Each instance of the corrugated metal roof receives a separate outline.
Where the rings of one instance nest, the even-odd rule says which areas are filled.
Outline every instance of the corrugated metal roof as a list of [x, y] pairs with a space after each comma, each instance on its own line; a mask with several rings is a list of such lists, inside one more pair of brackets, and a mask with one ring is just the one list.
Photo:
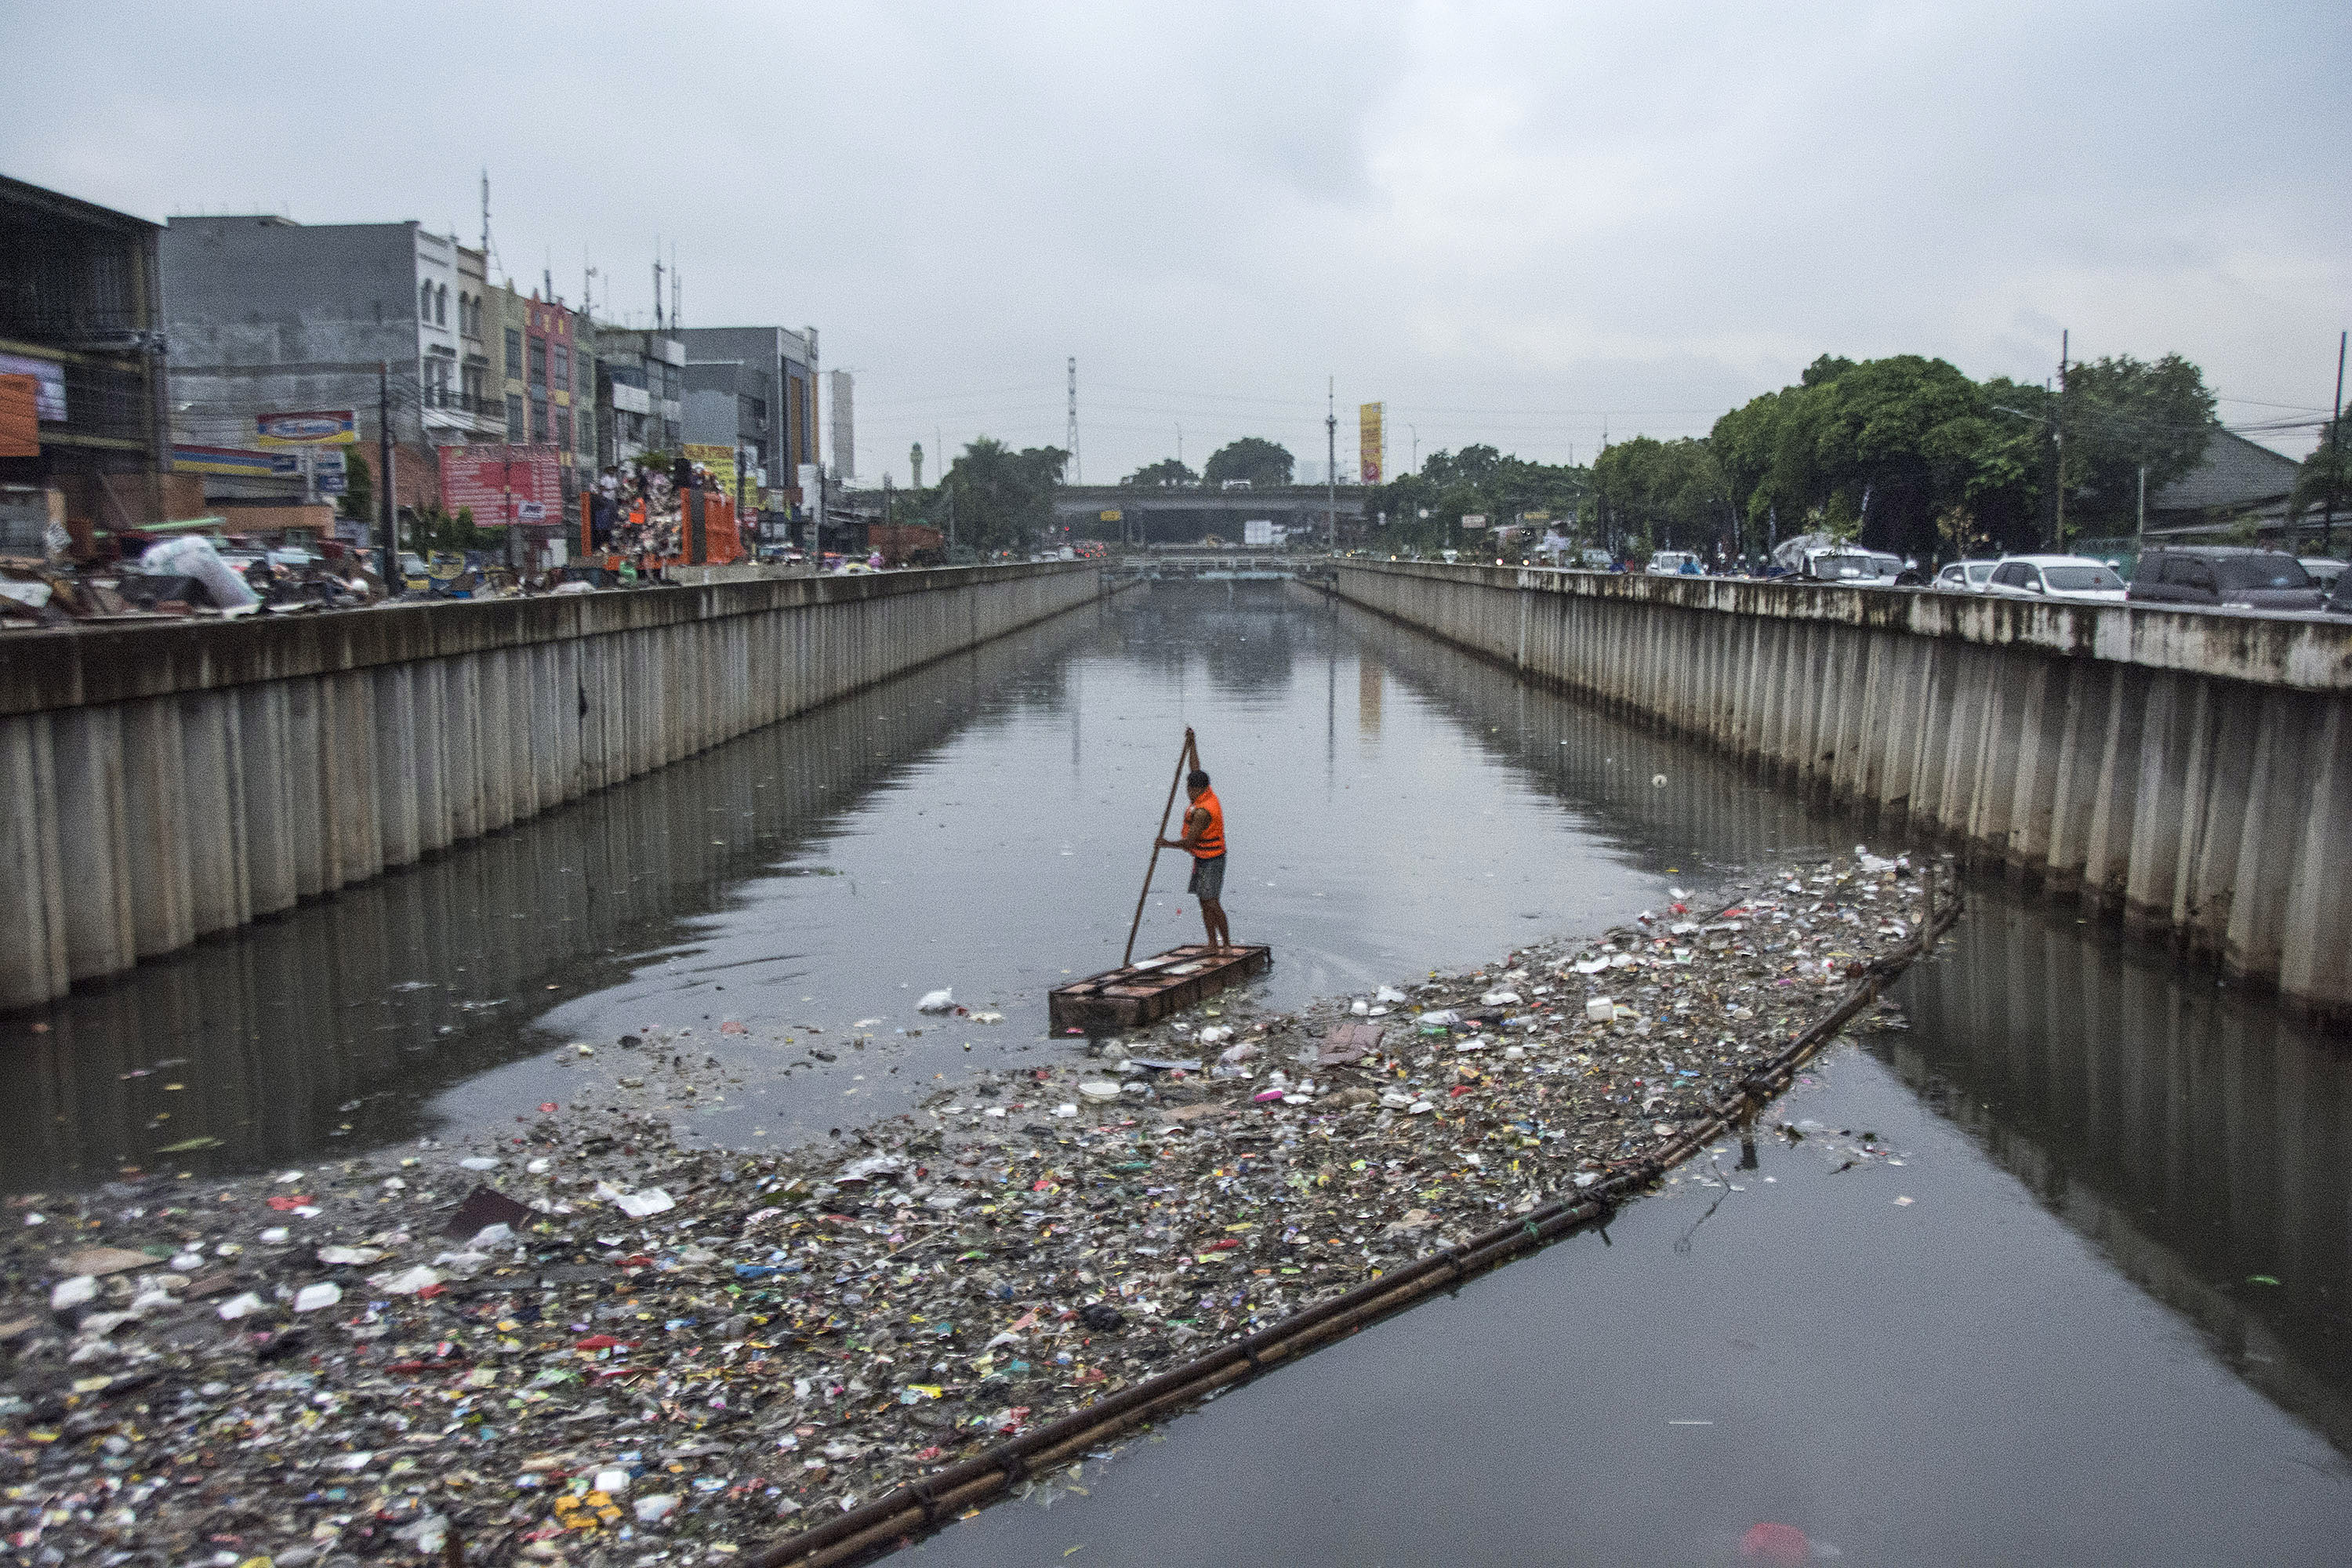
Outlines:
[[2246, 509], [2284, 500], [2293, 489], [2300, 465], [2297, 461], [2231, 433], [2215, 430], [2198, 468], [2148, 498], [2150, 514]]

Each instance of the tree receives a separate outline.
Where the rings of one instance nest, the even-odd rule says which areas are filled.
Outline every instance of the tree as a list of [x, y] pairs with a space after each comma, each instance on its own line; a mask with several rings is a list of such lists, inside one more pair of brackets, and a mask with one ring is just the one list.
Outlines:
[[2314, 510], [2326, 511], [2332, 500], [2334, 511], [2340, 518], [2352, 514], [2352, 452], [2338, 447], [2336, 422], [2333, 421], [2322, 426], [2319, 444], [2302, 464], [2289, 502], [2289, 518], [2294, 521]]
[[959, 541], [982, 552], [1025, 549], [1033, 537], [1053, 526], [1053, 492], [1059, 483], [1069, 454], [1055, 447], [1034, 447], [1016, 452], [993, 438], [982, 437], [966, 445], [938, 488], [952, 492]]
[[2136, 513], [2140, 468], [2145, 465], [2150, 494], [2190, 472], [2201, 460], [2215, 426], [2216, 397], [2204, 384], [2200, 368], [2175, 353], [2147, 363], [2126, 354], [2083, 363], [2069, 369], [2063, 399], [2064, 474], [2070, 525], [2076, 515], [2120, 532]]
[[1404, 475], [1372, 489], [1365, 499], [1368, 511], [1387, 516], [1388, 540], [1393, 546], [1430, 550], [1466, 542], [1457, 527], [1463, 514], [1486, 514], [1498, 526], [1530, 512], [1541, 511], [1564, 533], [1573, 533], [1591, 492], [1591, 470], [1561, 465], [1545, 465], [1506, 455], [1490, 446], [1474, 445], [1455, 454], [1439, 450], [1423, 462], [1420, 473]]
[[1613, 543], [1635, 551], [1662, 547], [1727, 549], [1732, 542], [1732, 510], [1721, 470], [1706, 438], [1685, 438], [1664, 443], [1643, 435], [1609, 447], [1597, 458], [1592, 469], [1592, 486], [1608, 509]]
[[1118, 482], [1122, 488], [1189, 488], [1198, 483], [1200, 476], [1178, 459], [1164, 458], [1141, 468]]
[[364, 454], [354, 447], [346, 453], [347, 490], [341, 499], [341, 512], [344, 518], [373, 520], [374, 516], [374, 500], [373, 492], [373, 471]]
[[1283, 487], [1291, 484], [1295, 460], [1290, 453], [1278, 444], [1257, 437], [1243, 437], [1223, 447], [1209, 458], [1202, 477], [1206, 487], [1216, 489], [1228, 480], [1245, 480], [1255, 488]]

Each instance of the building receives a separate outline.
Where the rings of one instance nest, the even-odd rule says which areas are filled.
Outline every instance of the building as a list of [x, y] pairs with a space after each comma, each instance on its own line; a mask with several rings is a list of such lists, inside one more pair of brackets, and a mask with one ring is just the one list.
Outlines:
[[684, 368], [684, 436], [689, 457], [701, 457], [692, 449], [700, 446], [729, 447], [729, 466], [739, 469], [734, 498], [745, 508], [766, 507], [780, 422], [773, 399], [773, 378], [761, 367], [740, 361], [689, 361]]
[[[844, 488], [855, 482], [856, 476], [854, 410], [854, 383], [852, 372], [838, 369], [830, 373], [831, 411], [831, 437], [833, 458], [833, 479]], [[949, 459], [943, 452], [939, 460], [944, 465]]]
[[598, 428], [596, 461], [599, 466], [616, 465], [653, 453], [674, 457], [685, 441], [684, 415], [686, 346], [676, 335], [658, 330], [629, 329], [597, 323], [593, 330], [599, 354], [596, 394]]
[[31, 384], [34, 418], [0, 453], [0, 485], [60, 491], [67, 518], [77, 532], [202, 515], [202, 484], [172, 478], [159, 255], [159, 225], [0, 176], [0, 374]]
[[[350, 413], [357, 422], [357, 450], [372, 467], [378, 461], [380, 421], [388, 416], [394, 452], [392, 493], [403, 509], [423, 509], [440, 499], [435, 446], [478, 433], [481, 415], [463, 408], [463, 333], [455, 311], [459, 282], [458, 247], [414, 222], [310, 226], [267, 215], [172, 217], [160, 237], [163, 311], [169, 338], [170, 394], [175, 437], [218, 451], [255, 446], [261, 416], [291, 413]], [[213, 509], [258, 526], [265, 505], [230, 476], [205, 474]]]
[[2288, 500], [2300, 471], [2299, 462], [2226, 430], [2215, 429], [2196, 468], [2147, 497], [2147, 532], [2180, 536], [2219, 532], [2251, 522], [2264, 530], [2285, 528]]
[[484, 250], [454, 246], [457, 289], [454, 322], [457, 362], [455, 384], [428, 396], [428, 422], [439, 445], [503, 442], [507, 437], [506, 401], [495, 386], [488, 330], [489, 288]]
[[[723, 385], [731, 376], [738, 405], [734, 429], [748, 432], [746, 421], [754, 403], [768, 405], [754, 467], [765, 468], [769, 479], [762, 507], [780, 511], [790, 507], [795, 519], [817, 503], [814, 494], [802, 494], [803, 469], [818, 464], [817, 333], [813, 326], [796, 331], [778, 327], [683, 328], [674, 333], [686, 346], [688, 366], [704, 371], [705, 393], [713, 398], [725, 395]], [[716, 400], [703, 404], [713, 430], [720, 428], [725, 416]]]

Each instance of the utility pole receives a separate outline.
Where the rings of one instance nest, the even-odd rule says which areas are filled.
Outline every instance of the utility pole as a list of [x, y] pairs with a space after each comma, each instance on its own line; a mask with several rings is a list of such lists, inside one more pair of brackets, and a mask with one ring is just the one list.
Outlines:
[[1327, 378], [1327, 548], [1336, 556], [1336, 377]]
[[2331, 410], [2328, 477], [2323, 527], [2323, 553], [2332, 553], [2333, 522], [2340, 482], [2341, 451], [2340, 437], [2342, 425], [2347, 343], [2352, 333], [2340, 332], [2338, 366], [2334, 403]]
[[1077, 387], [1075, 355], [1067, 360], [1067, 416], [1066, 428], [1066, 446], [1074, 484], [1083, 484], [1083, 473], [1079, 452], [1079, 435], [1077, 404]]
[[1417, 427], [1409, 423], [1408, 427], [1411, 439], [1412, 458], [1412, 472], [1417, 476], [1419, 472], [1418, 460], [1418, 445]]
[[663, 331], [665, 321], [663, 284], [664, 280], [664, 268], [660, 257], [658, 237], [656, 239], [656, 255], [653, 264], [654, 300], [656, 333]]
[[2137, 493], [2135, 556], [2145, 552], [2147, 467], [2143, 463], [2137, 469]]
[[379, 573], [389, 595], [394, 580], [394, 446], [390, 411], [388, 362], [379, 361]]
[[2065, 548], [2063, 445], [2064, 441], [2064, 415], [2066, 410], [2070, 331], [2062, 329], [2062, 353], [2059, 369], [2059, 386], [2053, 423], [2055, 475], [2053, 552], [2063, 553]]

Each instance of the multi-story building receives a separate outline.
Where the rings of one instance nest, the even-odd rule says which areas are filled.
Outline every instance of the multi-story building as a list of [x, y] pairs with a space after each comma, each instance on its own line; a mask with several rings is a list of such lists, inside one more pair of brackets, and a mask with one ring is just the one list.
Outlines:
[[[439, 500], [436, 446], [480, 434], [480, 413], [463, 408], [462, 324], [457, 313], [458, 247], [412, 220], [381, 224], [304, 225], [276, 216], [171, 217], [160, 238], [163, 309], [170, 341], [170, 395], [177, 423], [194, 438], [222, 446], [252, 443], [258, 416], [272, 413], [349, 411], [356, 416], [360, 452], [372, 466], [377, 460], [380, 410], [386, 403], [394, 447], [394, 496], [402, 508], [422, 508]], [[380, 368], [389, 395], [380, 397]]]
[[593, 478], [596, 458], [596, 363], [593, 331], [586, 317], [559, 300], [543, 300], [537, 291], [523, 295], [509, 282], [487, 286], [483, 327], [488, 390], [503, 404], [504, 439], [514, 445], [557, 449], [562, 497], [568, 510]]
[[[478, 444], [507, 439], [506, 409], [503, 395], [493, 386], [491, 346], [488, 334], [488, 285], [485, 253], [479, 249], [454, 246], [457, 287], [452, 321], [455, 342], [455, 383], [437, 388], [428, 385], [428, 422], [443, 444]], [[439, 357], [433, 353], [436, 344], [428, 347], [427, 370], [434, 370]]]
[[[773, 511], [815, 506], [814, 494], [803, 496], [801, 487], [803, 468], [818, 464], [817, 335], [815, 328], [682, 328], [677, 334], [686, 344], [688, 368], [705, 393], [705, 428], [729, 431], [709, 437], [714, 442], [757, 436], [760, 456], [754, 466], [766, 468], [768, 482], [762, 506]], [[731, 423], [719, 400], [730, 391], [738, 402]], [[749, 416], [764, 402], [765, 419], [755, 427]]]
[[622, 328], [598, 322], [593, 329], [598, 353], [597, 411], [599, 422], [597, 464], [614, 465], [654, 453], [675, 456], [685, 441], [685, 372], [688, 355], [678, 336], [658, 330]]
[[33, 382], [36, 418], [30, 439], [0, 458], [0, 483], [61, 490], [71, 519], [108, 529], [189, 515], [184, 501], [202, 502], [198, 486], [171, 484], [158, 256], [159, 226], [148, 221], [0, 176], [0, 374]]

